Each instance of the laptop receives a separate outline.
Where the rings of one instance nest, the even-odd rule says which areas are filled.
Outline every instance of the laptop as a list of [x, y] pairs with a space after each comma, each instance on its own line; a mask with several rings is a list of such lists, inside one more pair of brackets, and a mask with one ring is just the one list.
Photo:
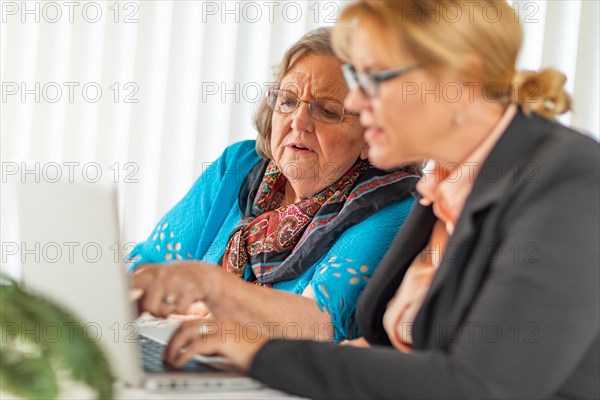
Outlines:
[[139, 323], [134, 320], [134, 305], [130, 300], [130, 281], [126, 271], [125, 256], [119, 236], [117, 189], [116, 184], [77, 182], [38, 182], [31, 181], [16, 184], [23, 284], [27, 289], [51, 299], [69, 309], [81, 320], [88, 338], [99, 342], [105, 353], [117, 379], [129, 386], [145, 388], [152, 391], [178, 390], [213, 391], [247, 390], [262, 387], [259, 383], [227, 366], [221, 357], [197, 357], [180, 370], [171, 370], [161, 362], [160, 357], [167, 340], [176, 327], [177, 323]]

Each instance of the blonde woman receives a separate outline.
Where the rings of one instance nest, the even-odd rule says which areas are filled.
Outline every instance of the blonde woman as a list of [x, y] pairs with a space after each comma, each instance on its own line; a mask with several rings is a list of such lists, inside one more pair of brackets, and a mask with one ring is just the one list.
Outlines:
[[[223, 341], [219, 331], [203, 336], [177, 333], [166, 356], [177, 365], [195, 352], [224, 354], [257, 379], [279, 389], [310, 398], [598, 398], [600, 309], [599, 143], [553, 121], [554, 116], [570, 109], [570, 99], [563, 89], [564, 76], [555, 70], [522, 73], [514, 69], [522, 38], [521, 27], [505, 1], [366, 1], [352, 4], [343, 13], [333, 39], [338, 53], [350, 63], [344, 67], [351, 90], [345, 103], [350, 110], [360, 111], [371, 162], [382, 168], [422, 159], [433, 160], [417, 187], [421, 202], [415, 207], [359, 300], [356, 317], [364, 338], [351, 343], [361, 347], [275, 340]], [[490, 21], [482, 11], [485, 7], [498, 9], [499, 20]], [[443, 10], [451, 5], [455, 11], [451, 20]], [[185, 354], [176, 353], [182, 346], [189, 349]]]

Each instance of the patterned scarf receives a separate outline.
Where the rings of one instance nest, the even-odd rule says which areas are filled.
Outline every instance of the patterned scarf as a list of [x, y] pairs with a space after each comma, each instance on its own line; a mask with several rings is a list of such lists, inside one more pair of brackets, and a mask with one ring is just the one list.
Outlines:
[[369, 167], [369, 162], [359, 159], [340, 179], [318, 194], [297, 203], [281, 206], [285, 193], [287, 179], [273, 162], [269, 163], [257, 192], [251, 211], [251, 215], [241, 221], [235, 229], [229, 240], [222, 261], [222, 268], [243, 278], [249, 261], [258, 283], [267, 284], [262, 278], [280, 267], [283, 261], [287, 259], [302, 239], [310, 234], [316, 227], [312, 222], [317, 213], [324, 207], [335, 211], [333, 217], [341, 210], [353, 186]]
[[274, 164], [266, 160], [260, 160], [247, 174], [239, 192], [238, 199], [242, 220], [232, 232], [220, 263], [223, 268], [251, 282], [265, 286], [278, 282], [296, 279], [307, 271], [324, 256], [346, 230], [358, 224], [387, 206], [410, 197], [419, 179], [418, 175], [401, 169], [390, 172], [382, 171], [371, 166], [367, 161], [359, 160], [336, 182], [317, 195], [294, 204], [281, 206], [287, 180]]

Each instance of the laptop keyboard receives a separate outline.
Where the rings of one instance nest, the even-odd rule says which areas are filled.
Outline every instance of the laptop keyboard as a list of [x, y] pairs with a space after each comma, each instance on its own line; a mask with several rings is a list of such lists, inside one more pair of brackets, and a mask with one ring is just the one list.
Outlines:
[[216, 371], [217, 369], [193, 359], [181, 368], [177, 369], [167, 364], [163, 363], [162, 359], [162, 355], [166, 346], [165, 345], [146, 336], [139, 334], [139, 340], [141, 351], [142, 364], [146, 372], [154, 373], [175, 372], [189, 372], [191, 373]]

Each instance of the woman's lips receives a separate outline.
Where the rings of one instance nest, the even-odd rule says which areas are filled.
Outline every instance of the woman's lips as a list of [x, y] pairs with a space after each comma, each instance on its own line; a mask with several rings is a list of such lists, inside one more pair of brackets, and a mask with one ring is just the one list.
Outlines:
[[313, 154], [314, 152], [312, 150], [301, 145], [287, 145], [286, 147], [291, 151], [298, 154]]
[[382, 135], [384, 131], [383, 130], [382, 128], [371, 127], [366, 129], [364, 135], [366, 141], [369, 142], [375, 140]]

